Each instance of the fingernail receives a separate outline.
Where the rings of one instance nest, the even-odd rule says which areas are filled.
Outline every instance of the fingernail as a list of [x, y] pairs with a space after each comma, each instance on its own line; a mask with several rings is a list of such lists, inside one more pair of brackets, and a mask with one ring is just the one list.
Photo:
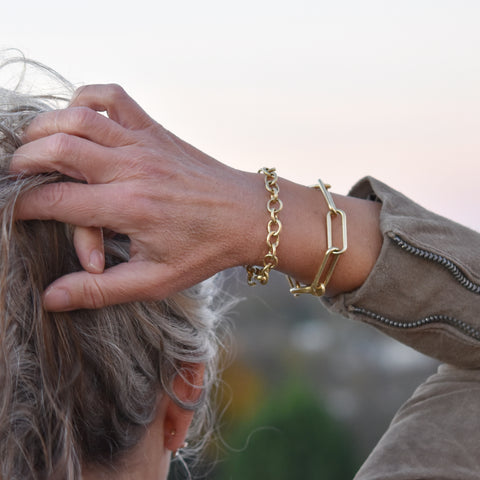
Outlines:
[[45, 291], [44, 296], [44, 305], [47, 310], [56, 311], [66, 311], [72, 309], [72, 300], [69, 291], [63, 288], [58, 288], [50, 287]]
[[98, 250], [94, 249], [90, 254], [88, 267], [95, 271], [99, 273], [102, 273], [104, 269], [104, 256], [102, 252]]

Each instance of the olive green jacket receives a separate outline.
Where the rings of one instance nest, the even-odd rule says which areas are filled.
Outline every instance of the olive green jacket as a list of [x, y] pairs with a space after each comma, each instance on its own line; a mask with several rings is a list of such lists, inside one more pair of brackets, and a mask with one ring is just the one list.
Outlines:
[[356, 476], [354, 480], [480, 480], [480, 234], [426, 210], [375, 179], [367, 178], [358, 183], [351, 192], [353, 196], [381, 201], [382, 205], [380, 226], [384, 237], [383, 247], [377, 263], [363, 286], [354, 292], [340, 295], [327, 301], [331, 309], [353, 319], [368, 323], [385, 333], [425, 354], [444, 362], [437, 373], [420, 386], [395, 416], [389, 428]]

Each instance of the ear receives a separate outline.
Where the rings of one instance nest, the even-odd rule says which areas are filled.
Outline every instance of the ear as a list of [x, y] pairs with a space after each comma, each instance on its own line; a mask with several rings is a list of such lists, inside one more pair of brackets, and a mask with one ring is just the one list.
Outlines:
[[[186, 410], [180, 407], [169, 397], [165, 395], [164, 438], [164, 444], [167, 449], [175, 452], [184, 445], [186, 436], [195, 412], [190, 410]], [[204, 364], [189, 363], [185, 363], [173, 381], [173, 391], [175, 395], [180, 401], [188, 404], [196, 402], [202, 394], [204, 381]]]

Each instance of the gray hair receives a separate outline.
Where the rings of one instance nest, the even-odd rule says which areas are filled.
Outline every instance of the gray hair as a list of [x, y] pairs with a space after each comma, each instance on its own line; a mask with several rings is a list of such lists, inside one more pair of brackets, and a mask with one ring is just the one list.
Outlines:
[[[217, 381], [218, 340], [216, 330], [223, 312], [212, 280], [159, 302], [140, 302], [108, 307], [98, 310], [82, 310], [65, 313], [46, 312], [42, 307], [42, 293], [45, 287], [61, 275], [81, 269], [72, 242], [73, 226], [53, 221], [14, 221], [15, 204], [18, 197], [45, 183], [66, 180], [59, 173], [19, 178], [8, 173], [8, 165], [13, 153], [21, 144], [22, 133], [31, 120], [40, 112], [65, 106], [73, 91], [73, 86], [47, 67], [20, 57], [6, 59], [0, 71], [14, 65], [21, 70], [14, 87], [0, 90], [0, 376], [0, 477], [6, 479], [80, 479], [82, 465], [112, 467], [138, 442], [153, 419], [159, 394], [167, 394], [184, 408], [196, 410], [188, 439], [197, 440], [196, 447], [201, 448], [212, 428], [208, 397]], [[202, 394], [195, 404], [183, 405], [172, 390], [172, 383], [185, 364], [204, 363], [206, 367]], [[129, 260], [129, 238], [117, 235], [104, 241], [107, 267]], [[49, 93], [34, 93], [24, 85], [28, 68], [48, 78]]]

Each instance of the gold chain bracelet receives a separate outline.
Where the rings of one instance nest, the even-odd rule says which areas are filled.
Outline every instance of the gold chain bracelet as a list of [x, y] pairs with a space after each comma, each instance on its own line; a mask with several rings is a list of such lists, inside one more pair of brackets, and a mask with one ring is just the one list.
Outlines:
[[249, 285], [253, 286], [259, 283], [263, 285], [268, 283], [270, 271], [278, 266], [277, 250], [279, 245], [279, 236], [282, 226], [277, 214], [282, 210], [283, 206], [282, 201], [278, 198], [279, 191], [279, 187], [277, 183], [278, 177], [275, 168], [268, 168], [264, 167], [257, 172], [262, 173], [265, 177], [265, 186], [270, 195], [267, 205], [267, 209], [270, 217], [267, 227], [267, 237], [266, 241], [268, 249], [268, 253], [264, 256], [263, 267], [246, 265], [247, 277], [247, 281]]
[[[336, 208], [333, 198], [328, 190], [330, 186], [325, 184], [319, 179], [317, 184], [313, 188], [318, 189], [322, 192], [328, 207], [328, 211], [326, 216], [327, 248], [324, 257], [317, 273], [311, 285], [302, 285], [291, 277], [287, 276], [288, 281], [290, 285], [290, 292], [295, 296], [302, 294], [311, 294], [315, 296], [323, 296], [325, 292], [341, 254], [347, 250], [347, 228], [346, 215], [344, 211]], [[342, 248], [333, 246], [332, 235], [332, 217], [340, 216], [342, 224]]]

